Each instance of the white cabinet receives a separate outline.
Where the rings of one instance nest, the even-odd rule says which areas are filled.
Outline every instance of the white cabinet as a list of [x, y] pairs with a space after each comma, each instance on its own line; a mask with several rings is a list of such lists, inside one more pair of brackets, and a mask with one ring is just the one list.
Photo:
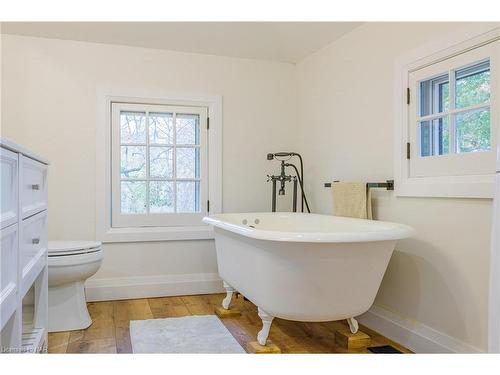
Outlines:
[[46, 259], [48, 251], [47, 224], [47, 211], [43, 211], [23, 220], [19, 240], [21, 279], [21, 291], [24, 295], [31, 286], [35, 279], [45, 266], [47, 262]]
[[47, 209], [47, 166], [30, 158], [21, 155], [20, 160], [21, 182], [20, 193], [22, 218], [25, 218]]
[[0, 152], [1, 186], [1, 229], [18, 222], [18, 154], [1, 147]]
[[18, 225], [16, 223], [6, 228], [0, 230], [0, 242], [1, 240], [0, 256], [0, 326], [2, 330], [16, 309], [18, 282]]
[[48, 282], [47, 252], [47, 161], [22, 147], [6, 140], [0, 139], [1, 200], [0, 217], [1, 226], [0, 231], [0, 352], [46, 352], [47, 343]]

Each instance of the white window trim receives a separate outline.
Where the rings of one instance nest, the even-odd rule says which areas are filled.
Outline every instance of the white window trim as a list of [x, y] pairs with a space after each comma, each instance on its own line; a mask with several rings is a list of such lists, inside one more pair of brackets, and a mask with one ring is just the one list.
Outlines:
[[[420, 177], [412, 179], [409, 175], [409, 161], [406, 157], [406, 145], [409, 138], [408, 125], [408, 106], [406, 100], [409, 72], [455, 55], [472, 48], [500, 38], [500, 28], [493, 28], [488, 25], [470, 27], [447, 37], [425, 45], [409, 52], [400, 57], [395, 63], [394, 84], [394, 165], [395, 192], [397, 196], [422, 197], [445, 197], [468, 198], [492, 198], [494, 194], [494, 169], [491, 174], [458, 176]], [[498, 128], [498, 124], [492, 122], [492, 127]], [[416, 93], [412, 91], [413, 100]]]
[[134, 242], [213, 239], [213, 230], [209, 225], [166, 227], [143, 227], [115, 228], [111, 227], [111, 103], [116, 101], [133, 103], [207, 107], [210, 124], [208, 139], [208, 148], [209, 152], [208, 161], [209, 176], [208, 187], [208, 198], [210, 202], [210, 214], [222, 213], [222, 95], [191, 94], [162, 91], [115, 89], [100, 89], [97, 94], [96, 165], [96, 238], [103, 242]]
[[[179, 226], [202, 225], [201, 219], [208, 214], [207, 208], [209, 172], [208, 163], [208, 135], [207, 122], [208, 112], [207, 107], [181, 106], [165, 106], [159, 105], [122, 103], [114, 101], [112, 105], [112, 171], [112, 227], [142, 227]], [[200, 190], [200, 212], [155, 213], [133, 214], [122, 214], [120, 201], [121, 187], [119, 182], [122, 178], [120, 170], [121, 161], [120, 114], [122, 110], [133, 112], [160, 112], [165, 113], [172, 112], [174, 123], [176, 114], [183, 113], [195, 114], [199, 116], [199, 142], [197, 146], [191, 145], [180, 145], [175, 142], [172, 146], [174, 171], [177, 165], [174, 155], [179, 146], [184, 147], [195, 147], [199, 150], [200, 174], [198, 178]], [[150, 181], [149, 168], [146, 167], [144, 179]], [[150, 140], [145, 140], [145, 147], [150, 146]], [[170, 179], [179, 180], [175, 174]], [[146, 157], [146, 165], [149, 165], [148, 157]], [[174, 200], [174, 206], [178, 203]], [[146, 135], [148, 131], [146, 126]], [[174, 197], [176, 193], [174, 188]]]

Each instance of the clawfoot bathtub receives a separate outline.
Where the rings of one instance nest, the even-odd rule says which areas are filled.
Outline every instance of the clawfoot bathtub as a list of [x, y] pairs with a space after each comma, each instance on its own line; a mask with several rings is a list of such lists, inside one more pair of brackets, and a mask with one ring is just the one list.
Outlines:
[[397, 240], [408, 237], [413, 233], [413, 229], [405, 225], [393, 223], [313, 214], [293, 213], [241, 213], [235, 214], [222, 214], [206, 217], [202, 220], [214, 227], [219, 273], [224, 282], [227, 295], [223, 302], [223, 309], [229, 309], [233, 291], [238, 291], [257, 306], [263, 326], [257, 337], [259, 343], [265, 346], [274, 317], [298, 321], [317, 322], [347, 319], [352, 333], [358, 332], [358, 325], [355, 317], [367, 311], [373, 303]]

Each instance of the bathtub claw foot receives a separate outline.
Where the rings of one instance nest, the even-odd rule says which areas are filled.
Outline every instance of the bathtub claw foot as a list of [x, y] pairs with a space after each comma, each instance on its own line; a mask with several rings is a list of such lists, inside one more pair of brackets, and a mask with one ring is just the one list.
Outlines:
[[351, 333], [355, 334], [356, 333], [358, 332], [359, 326], [358, 322], [357, 321], [355, 318], [348, 318], [347, 320]]
[[261, 330], [258, 334], [257, 337], [257, 341], [258, 341], [260, 345], [265, 346], [268, 338], [272, 322], [274, 318], [274, 317], [270, 315], [264, 311], [260, 308], [258, 308], [258, 314], [262, 321], [263, 326]]
[[228, 284], [224, 281], [223, 282], [223, 287], [225, 288], [226, 292], [226, 296], [223, 300], [222, 303], [222, 307], [226, 310], [228, 310], [230, 306], [235, 289], [233, 288]]

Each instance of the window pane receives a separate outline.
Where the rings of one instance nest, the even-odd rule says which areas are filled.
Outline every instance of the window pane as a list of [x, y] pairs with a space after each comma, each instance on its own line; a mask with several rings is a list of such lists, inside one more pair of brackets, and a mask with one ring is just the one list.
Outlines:
[[480, 110], [462, 113], [456, 115], [457, 150], [458, 153], [488, 151], [490, 150], [490, 139], [491, 135], [490, 130], [490, 111], [489, 108]]
[[176, 119], [176, 144], [199, 144], [199, 115], [177, 114]]
[[438, 105], [437, 112], [444, 112], [449, 110], [449, 84], [450, 83], [446, 82], [438, 85]]
[[419, 122], [420, 145], [420, 156], [432, 156], [432, 122], [430, 121]]
[[488, 61], [476, 65], [458, 70], [455, 72], [456, 82], [456, 96], [455, 100], [456, 104], [456, 108], [463, 108], [488, 102], [490, 98], [490, 65]]
[[444, 155], [449, 153], [449, 125], [448, 116], [437, 120], [435, 120], [436, 128], [435, 133], [437, 145], [437, 151], [439, 155]]
[[449, 106], [449, 83], [448, 74], [444, 74], [440, 76], [420, 82], [419, 89], [420, 89], [419, 96], [419, 116], [426, 116], [442, 112], [447, 111]]
[[161, 144], [173, 144], [173, 115], [170, 113], [149, 113], [149, 135], [150, 143]]
[[121, 178], [145, 178], [146, 174], [146, 146], [121, 146]]
[[199, 148], [176, 148], [176, 172], [177, 178], [199, 178]]
[[173, 147], [150, 147], [150, 177], [155, 178], [172, 178], [173, 174]]
[[425, 157], [425, 156], [444, 155], [449, 153], [449, 135], [448, 116], [443, 117], [428, 121], [419, 122], [420, 144], [420, 156]]
[[120, 135], [121, 143], [146, 143], [145, 118], [145, 113], [141, 112], [123, 112], [123, 110], [120, 114]]
[[125, 214], [141, 214], [146, 213], [146, 182], [140, 181], [121, 181], [121, 212]]
[[150, 202], [150, 213], [169, 213], [174, 212], [174, 197], [173, 182], [169, 181], [150, 181], [150, 192], [149, 196]]
[[199, 182], [195, 182], [177, 181], [177, 212], [200, 212], [199, 203]]

